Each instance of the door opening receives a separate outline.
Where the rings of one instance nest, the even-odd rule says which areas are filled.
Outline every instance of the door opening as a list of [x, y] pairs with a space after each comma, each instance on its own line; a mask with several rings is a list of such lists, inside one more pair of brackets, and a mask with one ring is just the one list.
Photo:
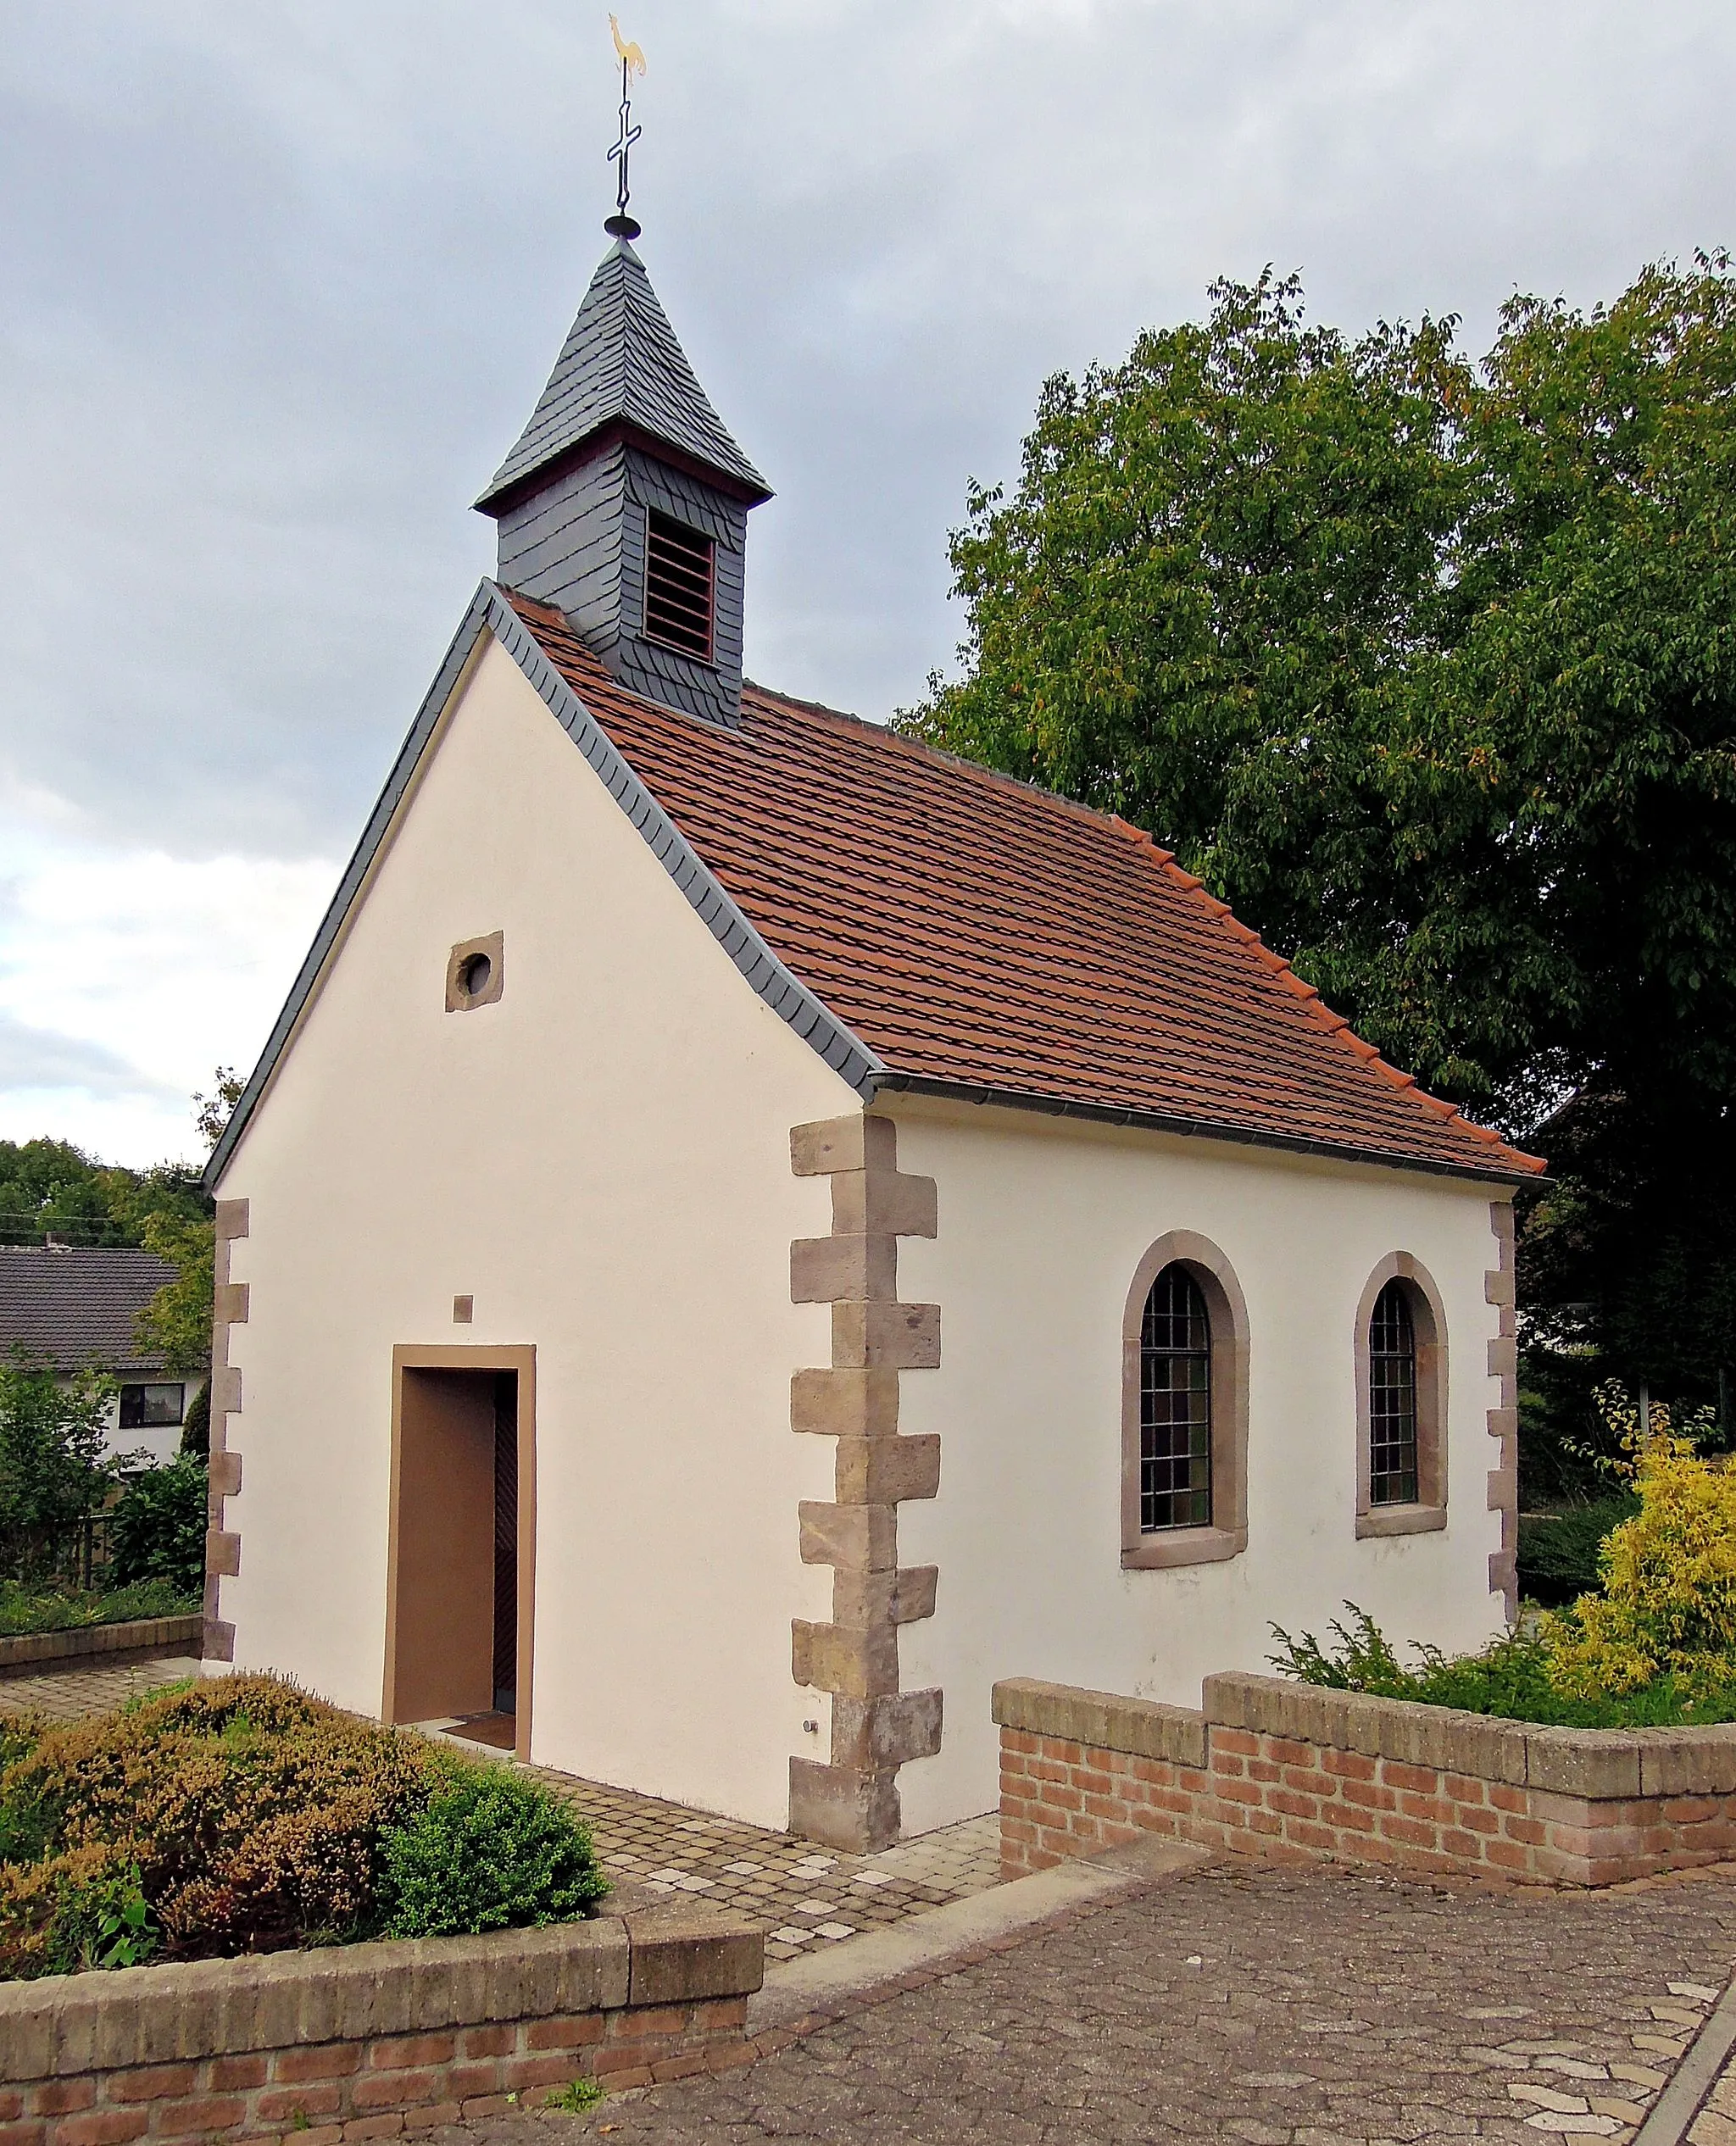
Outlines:
[[494, 1374], [492, 1665], [492, 1709], [501, 1716], [514, 1717], [516, 1710], [517, 1653], [518, 1477], [517, 1377], [512, 1371]]
[[533, 1523], [533, 1353], [528, 1349], [432, 1351], [399, 1349], [397, 1355], [384, 1712], [391, 1722], [450, 1722], [467, 1738], [528, 1755], [529, 1575]]

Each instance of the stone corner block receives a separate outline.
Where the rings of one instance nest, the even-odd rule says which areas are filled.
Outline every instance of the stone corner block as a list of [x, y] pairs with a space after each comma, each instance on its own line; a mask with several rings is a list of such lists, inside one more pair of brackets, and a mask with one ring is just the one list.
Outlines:
[[793, 1431], [843, 1437], [888, 1438], [897, 1434], [899, 1405], [899, 1375], [894, 1369], [847, 1368], [798, 1370], [792, 1375], [791, 1421]]
[[739, 1917], [685, 1907], [629, 1912], [624, 1918], [631, 1954], [630, 1984], [626, 2001], [635, 2007], [686, 2003], [745, 1994], [758, 1991], [764, 1980], [764, 1934], [758, 1926]]
[[1527, 1785], [1531, 1788], [1593, 1800], [1638, 1798], [1643, 1786], [1640, 1732], [1604, 1730], [1584, 1731], [1545, 1726], [1527, 1730]]
[[794, 1240], [791, 1248], [791, 1294], [793, 1302], [836, 1304], [843, 1301], [890, 1303], [897, 1297], [897, 1238], [891, 1234], [834, 1235], [826, 1237]]
[[892, 1571], [897, 1565], [897, 1507], [891, 1505], [848, 1505], [804, 1500], [798, 1505], [800, 1559], [805, 1564], [828, 1565], [861, 1572]]
[[899, 1839], [901, 1826], [901, 1808], [893, 1771], [823, 1764], [799, 1758], [790, 1759], [790, 1832], [845, 1853], [873, 1854], [892, 1845]]
[[893, 1769], [915, 1760], [936, 1755], [941, 1748], [943, 1718], [943, 1693], [939, 1688], [905, 1693], [897, 1692], [865, 1698], [837, 1696], [832, 1707], [832, 1765], [871, 1771]]
[[219, 1198], [214, 1204], [214, 1234], [219, 1242], [246, 1237], [249, 1233], [250, 1202], [246, 1198]]
[[896, 1167], [896, 1126], [890, 1119], [855, 1113], [833, 1119], [793, 1126], [790, 1135], [792, 1172], [798, 1176], [830, 1176], [840, 1171]]
[[832, 1304], [832, 1343], [834, 1365], [841, 1368], [937, 1369], [941, 1360], [940, 1310], [938, 1305], [881, 1301], [849, 1301]]
[[833, 1228], [838, 1233], [878, 1233], [932, 1238], [938, 1235], [938, 1189], [935, 1179], [886, 1170], [871, 1169], [852, 1172], [837, 1172], [832, 1178]]

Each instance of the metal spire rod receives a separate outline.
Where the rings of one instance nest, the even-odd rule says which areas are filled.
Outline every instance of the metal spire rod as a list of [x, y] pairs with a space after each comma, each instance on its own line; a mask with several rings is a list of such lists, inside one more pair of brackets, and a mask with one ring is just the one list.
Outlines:
[[619, 136], [608, 152], [608, 159], [618, 164], [616, 214], [605, 220], [604, 230], [613, 236], [630, 241], [639, 237], [642, 226], [630, 214], [629, 154], [632, 147], [640, 137], [643, 129], [632, 122], [630, 91], [632, 76], [636, 73], [643, 78], [647, 70], [644, 53], [636, 41], [624, 41], [616, 17], [611, 13], [609, 17], [615, 47], [621, 65], [621, 100], [619, 110]]

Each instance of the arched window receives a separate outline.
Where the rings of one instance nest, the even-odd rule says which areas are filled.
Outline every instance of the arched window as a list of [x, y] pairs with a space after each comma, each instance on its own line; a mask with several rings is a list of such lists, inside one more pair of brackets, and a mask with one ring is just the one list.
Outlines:
[[1371, 1318], [1368, 1337], [1370, 1412], [1369, 1498], [1371, 1508], [1416, 1503], [1418, 1495], [1416, 1353], [1414, 1326], [1404, 1283], [1395, 1278], [1382, 1288]]
[[1212, 1516], [1211, 1444], [1212, 1397], [1210, 1321], [1203, 1293], [1186, 1267], [1177, 1262], [1166, 1266], [1151, 1284], [1142, 1320], [1140, 1410], [1140, 1521], [1142, 1532], [1210, 1526]]
[[1216, 1246], [1194, 1232], [1175, 1230], [1150, 1246], [1133, 1275], [1123, 1311], [1122, 1565], [1130, 1569], [1166, 1568], [1233, 1558], [1247, 1547], [1248, 1320], [1244, 1298], [1228, 1262]]
[[1368, 1280], [1357, 1309], [1355, 1334], [1358, 1435], [1357, 1533], [1362, 1537], [1438, 1530], [1447, 1523], [1447, 1361], [1445, 1323], [1439, 1294], [1427, 1272], [1412, 1255], [1397, 1252], [1383, 1261]]

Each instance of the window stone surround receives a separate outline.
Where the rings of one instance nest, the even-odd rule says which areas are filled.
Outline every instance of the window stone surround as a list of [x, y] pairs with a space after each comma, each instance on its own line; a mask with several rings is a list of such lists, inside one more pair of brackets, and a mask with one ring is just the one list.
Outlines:
[[[1360, 1539], [1444, 1530], [1448, 1520], [1448, 1334], [1440, 1293], [1428, 1271], [1410, 1254], [1397, 1251], [1379, 1263], [1368, 1279], [1356, 1310], [1354, 1338], [1356, 1387], [1357, 1466], [1355, 1534]], [[1405, 1283], [1415, 1343], [1418, 1498], [1413, 1503], [1373, 1506], [1371, 1498], [1372, 1422], [1370, 1329], [1375, 1306], [1384, 1287], [1396, 1280]]]
[[[1122, 1532], [1121, 1565], [1127, 1569], [1170, 1569], [1232, 1559], [1246, 1550], [1249, 1538], [1246, 1505], [1249, 1405], [1249, 1326], [1245, 1298], [1227, 1258], [1213, 1242], [1192, 1231], [1177, 1229], [1158, 1238], [1140, 1259], [1127, 1294], [1122, 1328], [1121, 1506]], [[1173, 1263], [1182, 1265], [1202, 1291], [1210, 1325], [1212, 1525], [1145, 1532], [1141, 1527], [1142, 1319], [1147, 1298], [1159, 1274]]]
[[829, 1760], [790, 1760], [790, 1830], [849, 1853], [873, 1853], [897, 1841], [902, 1824], [896, 1777], [900, 1765], [941, 1748], [943, 1693], [901, 1689], [898, 1626], [935, 1613], [938, 1568], [898, 1565], [897, 1510], [903, 1500], [938, 1495], [942, 1459], [939, 1436], [902, 1436], [898, 1430], [900, 1375], [940, 1364], [940, 1308], [898, 1301], [897, 1237], [938, 1233], [935, 1181], [899, 1172], [894, 1121], [863, 1113], [792, 1129], [793, 1173], [832, 1179], [833, 1233], [791, 1244], [792, 1301], [832, 1306], [832, 1365], [795, 1371], [791, 1387], [791, 1429], [836, 1439], [834, 1501], [803, 1501], [798, 1514], [801, 1559], [833, 1567], [832, 1621], [792, 1621], [794, 1682], [832, 1694]]

